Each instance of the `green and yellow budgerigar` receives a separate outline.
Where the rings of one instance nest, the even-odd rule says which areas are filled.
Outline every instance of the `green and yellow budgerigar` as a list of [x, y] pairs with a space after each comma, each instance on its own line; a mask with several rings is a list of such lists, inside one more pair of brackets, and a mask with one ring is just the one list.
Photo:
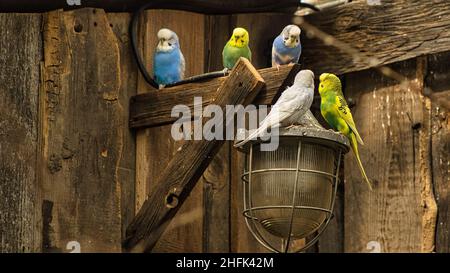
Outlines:
[[223, 65], [225, 69], [232, 69], [240, 57], [244, 57], [251, 61], [251, 51], [249, 47], [249, 35], [247, 31], [243, 28], [235, 28], [231, 37], [225, 46], [222, 53], [223, 59]]
[[358, 148], [358, 142], [363, 145], [364, 144], [357, 130], [351, 112], [343, 95], [341, 81], [336, 75], [329, 73], [323, 73], [320, 77], [319, 91], [321, 98], [321, 105], [320, 107], [322, 116], [333, 129], [338, 131], [346, 136], [349, 140], [357, 161], [359, 168], [364, 179], [367, 183], [370, 189], [372, 190], [372, 185], [366, 174], [360, 159]]

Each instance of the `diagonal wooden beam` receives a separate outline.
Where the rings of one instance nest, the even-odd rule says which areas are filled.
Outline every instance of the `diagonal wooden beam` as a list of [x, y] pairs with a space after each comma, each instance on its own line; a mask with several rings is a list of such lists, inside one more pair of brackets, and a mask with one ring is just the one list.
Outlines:
[[[152, 127], [171, 123], [178, 119], [177, 117], [171, 117], [172, 108], [176, 105], [188, 105], [191, 109], [191, 113], [193, 113], [193, 97], [202, 97], [203, 106], [210, 104], [218, 89], [228, 77], [221, 77], [198, 83], [191, 83], [158, 90], [153, 90], [147, 93], [133, 96], [130, 101], [130, 128], [139, 129], [139, 128]], [[294, 77], [300, 69], [300, 65], [286, 65], [279, 68], [266, 68], [257, 71], [265, 81], [265, 85], [253, 103], [256, 105], [271, 104], [280, 92], [284, 90], [288, 85], [292, 83]]]
[[[159, 177], [157, 183], [157, 187], [152, 194], [144, 203], [141, 209], [137, 214], [127, 229], [126, 234], [126, 238], [123, 243], [124, 251], [130, 252], [141, 251], [150, 251], [154, 246], [205, 170], [210, 162], [225, 141], [213, 140], [211, 141], [203, 140], [197, 141], [185, 141], [168, 164]], [[225, 105], [235, 105], [239, 104], [246, 105], [252, 102], [265, 83], [263, 79], [257, 71], [248, 60], [241, 58], [227, 78], [223, 80], [221, 85], [217, 90], [214, 97], [214, 104], [219, 106], [225, 114]], [[223, 115], [222, 126], [227, 126], [226, 122], [232, 122], [232, 119], [227, 119], [226, 115]]]

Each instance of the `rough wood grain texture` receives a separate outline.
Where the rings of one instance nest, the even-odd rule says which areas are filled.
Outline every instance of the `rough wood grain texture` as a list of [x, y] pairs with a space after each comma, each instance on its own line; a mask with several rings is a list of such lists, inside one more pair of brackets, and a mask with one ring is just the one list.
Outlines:
[[[425, 1], [416, 1], [399, 0], [395, 1], [384, 1], [382, 5], [376, 6], [370, 6], [364, 1], [357, 1], [332, 8], [324, 12], [305, 17], [308, 22], [345, 43], [371, 57], [375, 57], [381, 60], [382, 64], [388, 64], [416, 57], [421, 55], [450, 50], [450, 7], [447, 0]], [[317, 40], [310, 40], [305, 37], [303, 41], [304, 47], [301, 60], [305, 66], [313, 69], [315, 73], [330, 72], [340, 74], [366, 69], [370, 66], [360, 60], [356, 60], [351, 56], [332, 46], [328, 46]]]
[[[81, 252], [119, 252], [121, 248], [121, 183], [126, 184], [123, 173], [119, 175], [119, 170], [123, 165], [124, 142], [123, 118], [126, 114], [120, 103], [123, 98], [120, 93], [122, 89], [120, 52], [117, 39], [103, 10], [93, 9], [82, 9], [71, 12], [53, 11], [44, 15], [44, 61], [42, 67], [41, 123], [43, 135], [41, 151], [43, 166], [41, 178], [43, 184], [44, 214], [46, 243], [43, 250], [47, 252], [68, 252], [65, 247], [69, 241], [80, 242]], [[127, 179], [133, 179], [130, 174]]]
[[[140, 40], [147, 66], [151, 73], [154, 49], [157, 43], [156, 33], [160, 28], [165, 27], [171, 29], [177, 33], [180, 39], [181, 48], [186, 60], [186, 76], [196, 75], [204, 72], [204, 51], [205, 43], [203, 39], [198, 39], [191, 33], [199, 33], [203, 38], [204, 30], [205, 16], [193, 13], [163, 10], [147, 11], [140, 25]], [[171, 126], [160, 127], [137, 131], [137, 170], [136, 179], [137, 183], [136, 194], [136, 212], [140, 208], [147, 197], [157, 186], [156, 181], [181, 143], [173, 140], [170, 132]], [[202, 203], [203, 187], [199, 184], [194, 189], [174, 220], [153, 250], [155, 252], [202, 252]], [[153, 92], [150, 88], [139, 74], [138, 92]]]
[[[268, 0], [248, 0], [244, 1], [238, 0], [230, 0], [225, 2], [220, 0], [172, 0], [170, 1], [153, 1], [159, 9], [182, 9], [188, 11], [209, 13], [210, 14], [225, 14], [243, 12], [263, 12], [288, 11], [293, 12], [299, 4], [298, 0], [284, 0], [280, 1]], [[0, 12], [44, 12], [59, 9], [63, 9], [67, 10], [87, 7], [104, 9], [109, 12], [134, 12], [144, 4], [150, 3], [146, 0], [116, 0], [100, 1], [96, 0], [66, 1], [42, 0], [38, 1], [30, 0], [2, 0], [0, 3]], [[72, 1], [72, 5], [68, 4]]]
[[[162, 172], [157, 181], [156, 188], [148, 199], [146, 200], [127, 230], [127, 238], [123, 244], [124, 248], [129, 251], [147, 251], [152, 249], [172, 218], [177, 212], [214, 156], [222, 145], [224, 141], [215, 140], [209, 141], [204, 139], [197, 141], [185, 141], [175, 154], [167, 166]], [[245, 105], [251, 102], [256, 96], [264, 84], [264, 81], [248, 60], [241, 58], [228, 78], [217, 91], [214, 101], [224, 112], [226, 105], [242, 104]], [[226, 126], [229, 121], [225, 116], [219, 126]]]
[[448, 60], [450, 60], [450, 52], [433, 55], [428, 57], [428, 72], [426, 86], [429, 90], [431, 98], [432, 114], [431, 118], [432, 128], [431, 135], [432, 133], [431, 144], [432, 149], [431, 156], [432, 162], [433, 182], [438, 208], [438, 215], [436, 233], [436, 252], [443, 253], [450, 253], [450, 208], [449, 204], [450, 196], [450, 73], [448, 69]]
[[0, 14], [0, 130], [0, 253], [11, 252], [35, 252], [41, 250], [41, 209], [39, 187], [36, 177], [38, 173], [37, 158], [38, 137], [39, 129], [38, 125], [39, 77], [39, 64], [42, 57], [42, 44], [40, 35], [41, 15], [37, 14]]
[[[256, 68], [270, 67], [271, 65], [271, 52], [273, 40], [290, 21], [291, 17], [278, 14], [254, 14], [250, 15], [239, 15], [233, 16], [233, 27], [243, 27], [248, 30], [250, 37], [250, 47], [252, 51], [252, 62]], [[243, 192], [241, 176], [242, 175], [245, 162], [245, 155], [233, 148], [231, 158], [231, 194], [232, 198], [231, 209], [231, 252], [269, 252], [261, 245], [260, 245], [247, 228], [244, 217], [242, 214], [243, 208]], [[277, 97], [274, 96], [267, 100], [266, 103], [260, 103], [263, 101], [255, 100], [254, 104], [271, 104]], [[284, 86], [277, 91], [282, 91], [293, 82], [289, 80]], [[264, 75], [261, 70], [261, 74], [269, 86], [268, 82], [270, 78]], [[298, 69], [293, 73], [293, 77], [299, 71], [300, 67], [298, 65]]]
[[126, 228], [135, 214], [135, 180], [136, 158], [136, 143], [135, 134], [128, 129], [129, 98], [136, 94], [137, 86], [137, 68], [131, 51], [129, 35], [128, 32], [131, 15], [126, 13], [107, 13], [108, 20], [113, 31], [116, 36], [117, 43], [119, 48], [120, 60], [120, 86], [118, 100], [118, 107], [120, 107], [122, 113], [120, 122], [118, 125], [120, 129], [120, 136], [122, 139], [123, 150], [117, 170], [117, 175], [121, 190], [121, 202], [120, 200], [121, 211], [122, 236], [124, 239]]
[[204, 208], [203, 219], [203, 252], [212, 253], [210, 252], [226, 253], [230, 252], [230, 163], [230, 142], [225, 142], [222, 147], [213, 159], [208, 167], [202, 176]]
[[[203, 252], [217, 252], [226, 253], [230, 252], [230, 171], [230, 153], [231, 145], [229, 142], [225, 142], [204, 173], [202, 177], [203, 189], [203, 201], [204, 205], [203, 212]], [[207, 67], [207, 71], [215, 71], [223, 69], [221, 54], [222, 48], [231, 33], [230, 16], [207, 16], [205, 29], [206, 53], [205, 63]]]
[[[204, 107], [210, 104], [216, 90], [224, 81], [227, 77], [221, 77], [198, 83], [190, 83], [158, 90], [152, 90], [144, 94], [137, 95], [131, 98], [130, 107], [130, 128], [141, 128], [158, 126], [174, 122], [179, 118], [173, 117], [171, 115], [172, 108], [176, 105], [188, 105], [193, 113], [194, 97], [202, 97], [202, 103]], [[299, 65], [288, 65], [280, 67], [279, 71], [275, 68], [267, 68], [258, 71], [266, 81], [266, 85], [252, 104], [256, 105], [271, 104], [274, 99], [279, 93], [292, 83], [294, 77], [299, 70]]]
[[370, 247], [379, 244], [381, 252], [428, 252], [433, 251], [436, 214], [437, 210], [433, 194], [431, 181], [430, 146], [430, 101], [422, 95], [423, 87], [424, 63], [419, 60], [413, 60], [397, 64], [393, 67], [409, 78], [403, 86], [392, 80], [383, 77], [373, 70], [364, 71], [346, 76], [346, 97], [354, 101], [355, 105], [352, 110], [355, 121], [365, 145], [360, 147], [360, 154], [368, 176], [373, 181], [374, 191], [369, 191], [362, 179], [351, 152], [345, 158], [345, 252], [370, 252]]

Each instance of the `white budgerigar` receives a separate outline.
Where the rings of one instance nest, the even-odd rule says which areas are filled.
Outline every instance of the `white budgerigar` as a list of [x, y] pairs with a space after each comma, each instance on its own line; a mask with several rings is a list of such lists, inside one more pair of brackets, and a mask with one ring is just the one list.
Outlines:
[[249, 141], [261, 136], [270, 128], [285, 127], [299, 123], [305, 113], [310, 109], [314, 96], [314, 73], [310, 70], [301, 70], [296, 76], [293, 85], [285, 90], [273, 106], [270, 112], [260, 124], [259, 128], [253, 132], [244, 140], [236, 144], [235, 147], [239, 147], [242, 146]]

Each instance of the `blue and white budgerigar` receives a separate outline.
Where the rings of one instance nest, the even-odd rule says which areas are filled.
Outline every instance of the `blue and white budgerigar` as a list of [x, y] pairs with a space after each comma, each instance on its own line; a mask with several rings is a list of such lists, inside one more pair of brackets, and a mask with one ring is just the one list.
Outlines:
[[298, 26], [294, 25], [287, 25], [283, 30], [275, 39], [273, 43], [272, 52], [272, 67], [278, 67], [282, 65], [293, 63], [298, 63], [301, 53], [302, 49], [300, 39], [301, 30]]
[[164, 87], [165, 85], [174, 83], [179, 81], [184, 78], [185, 70], [185, 60], [183, 55], [180, 49], [179, 39], [176, 33], [166, 28], [163, 28], [158, 31], [157, 35], [158, 39], [158, 43], [154, 54], [153, 63], [154, 80], [159, 84], [160, 88]]
[[301, 70], [295, 77], [293, 85], [285, 90], [273, 106], [270, 112], [261, 123], [258, 128], [253, 132], [244, 140], [236, 144], [235, 147], [239, 147], [242, 146], [249, 141], [261, 136], [271, 128], [283, 127], [286, 128], [301, 123], [303, 117], [309, 110], [312, 104], [314, 96], [314, 73], [310, 70]]

